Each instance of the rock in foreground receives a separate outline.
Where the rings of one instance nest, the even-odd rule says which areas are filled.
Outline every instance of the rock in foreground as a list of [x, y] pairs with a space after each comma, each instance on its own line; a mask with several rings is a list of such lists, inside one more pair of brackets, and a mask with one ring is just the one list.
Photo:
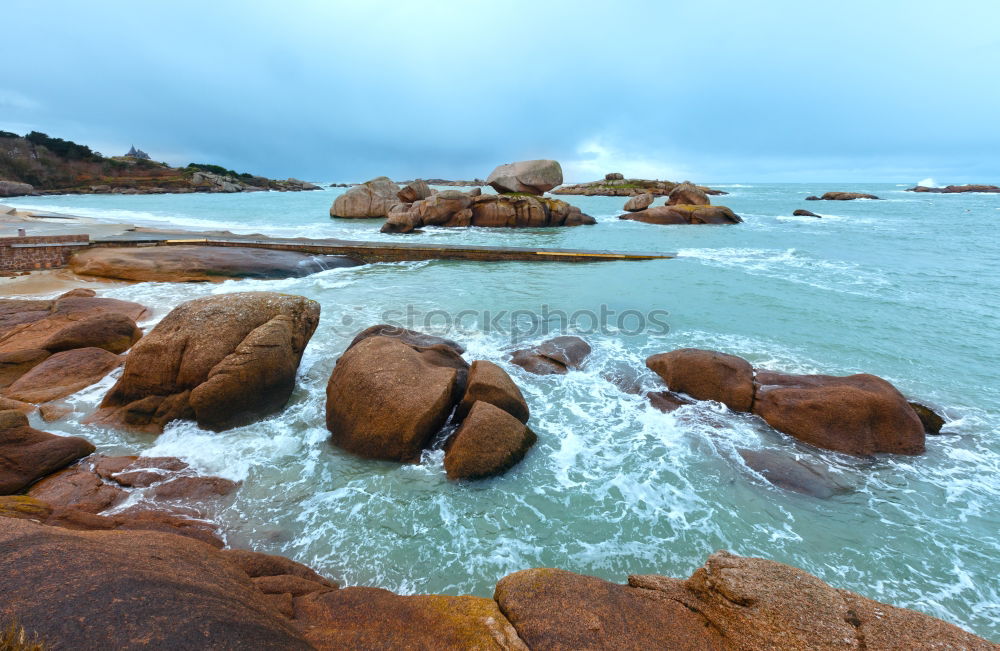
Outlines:
[[0, 411], [0, 496], [17, 492], [46, 476], [93, 452], [95, 447], [83, 438], [58, 436], [37, 430], [29, 426], [27, 418], [20, 411]]
[[205, 297], [187, 302], [172, 310], [129, 354], [121, 377], [101, 402], [101, 408], [90, 420], [127, 428], [159, 433], [167, 422], [177, 419], [195, 420], [201, 427], [218, 431], [251, 423], [283, 408], [293, 390], [296, 371], [304, 349], [319, 321], [320, 304], [303, 297], [266, 292], [247, 292]]
[[739, 357], [709, 350], [687, 348], [650, 356], [646, 361], [646, 366], [660, 377], [671, 390], [685, 393], [698, 400], [713, 400], [721, 402], [735, 411], [749, 411], [754, 401], [753, 369], [747, 361]]
[[485, 181], [499, 193], [525, 193], [535, 195], [540, 195], [562, 184], [563, 180], [563, 174], [560, 164], [554, 160], [529, 160], [501, 165], [494, 169]]
[[877, 602], [848, 591], [837, 589], [800, 569], [765, 559], [739, 557], [723, 551], [715, 553], [687, 580], [654, 575], [632, 575], [625, 586], [561, 570], [547, 569], [524, 570], [505, 577], [497, 585], [494, 598], [523, 641], [532, 649], [648, 649], [750, 651], [769, 649], [839, 649], [863, 651], [887, 651], [891, 649], [938, 649], [989, 650], [997, 647], [957, 627], [927, 615]]
[[159, 246], [151, 247], [91, 248], [74, 254], [70, 260], [70, 269], [80, 275], [144, 282], [220, 282], [230, 278], [253, 279], [274, 279], [304, 276], [330, 268], [360, 265], [359, 261], [343, 256], [316, 256], [297, 252], [244, 247], [200, 246]]
[[518, 463], [537, 440], [536, 435], [519, 420], [506, 411], [487, 402], [476, 401], [459, 428], [448, 442], [444, 462], [448, 479], [478, 479], [500, 474]]

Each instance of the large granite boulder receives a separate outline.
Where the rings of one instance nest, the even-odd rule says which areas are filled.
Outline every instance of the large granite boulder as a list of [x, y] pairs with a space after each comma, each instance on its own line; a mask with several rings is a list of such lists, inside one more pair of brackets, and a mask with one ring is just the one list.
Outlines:
[[355, 266], [363, 263], [346, 256], [317, 256], [298, 252], [247, 247], [195, 246], [178, 245], [150, 247], [95, 247], [76, 253], [70, 259], [70, 268], [79, 275], [145, 282], [221, 282], [230, 278], [249, 279], [274, 279], [304, 276], [330, 268]]
[[501, 474], [519, 462], [537, 439], [536, 435], [518, 419], [506, 411], [487, 402], [477, 401], [473, 405], [458, 429], [448, 442], [444, 462], [446, 473], [449, 479], [478, 479]]
[[506, 576], [497, 585], [494, 598], [523, 641], [532, 649], [607, 649], [645, 651], [651, 649], [718, 651], [751, 651], [767, 649], [841, 649], [855, 651], [886, 651], [900, 649], [959, 649], [975, 651], [996, 649], [995, 645], [941, 620], [910, 610], [893, 607], [832, 586], [800, 569], [765, 559], [740, 557], [720, 550], [686, 580], [654, 575], [632, 575], [626, 586], [553, 568], [526, 570]]
[[483, 360], [477, 360], [472, 362], [468, 377], [467, 388], [455, 411], [455, 419], [459, 421], [465, 418], [474, 404], [478, 401], [487, 402], [507, 412], [524, 424], [528, 421], [530, 414], [528, 406], [521, 391], [506, 372], [494, 363]]
[[17, 621], [29, 635], [38, 634], [50, 648], [161, 649], [313, 649], [255, 585], [248, 575], [209, 545], [184, 537], [151, 531], [76, 531], [34, 523], [23, 519], [0, 517], [0, 595], [0, 619]]
[[105, 397], [92, 421], [157, 433], [172, 419], [194, 420], [202, 427], [218, 431], [254, 422], [283, 408], [291, 394], [301, 356], [318, 323], [320, 311], [319, 303], [303, 297], [267, 292], [246, 292], [205, 297], [186, 302], [173, 310], [147, 335], [134, 346], [127, 359], [120, 379]]
[[12, 399], [36, 404], [59, 399], [77, 392], [97, 382], [121, 364], [122, 358], [102, 348], [88, 347], [66, 350], [53, 354], [20, 377], [3, 391], [4, 396]]
[[352, 187], [334, 200], [330, 210], [330, 216], [340, 218], [385, 218], [389, 213], [391, 208], [400, 202], [398, 195], [401, 189], [387, 177], [382, 176]]
[[793, 375], [759, 370], [755, 377], [756, 389], [752, 410], [776, 429], [812, 445], [855, 455], [886, 453], [914, 455], [923, 453], [925, 444], [924, 426], [905, 398], [892, 384], [874, 375], [860, 374], [843, 377], [820, 375]]
[[685, 348], [650, 356], [646, 361], [646, 366], [660, 377], [672, 391], [684, 393], [698, 400], [714, 400], [724, 404], [735, 411], [745, 412], [751, 409], [754, 396], [753, 369], [747, 361], [739, 357], [709, 350]]
[[[88, 328], [103, 328], [95, 318], [105, 316], [115, 319], [119, 314], [135, 322], [146, 318], [150, 315], [146, 307], [136, 303], [114, 299], [96, 297], [95, 291], [86, 289], [76, 289], [50, 300], [0, 299], [0, 354], [8, 352], [44, 349], [63, 329], [70, 328], [79, 335], [81, 323], [88, 322]], [[92, 344], [105, 349], [106, 345]]]
[[0, 353], [0, 391], [12, 384], [19, 378], [49, 357], [51, 353], [47, 350], [34, 348], [23, 349]]
[[500, 165], [492, 171], [487, 180], [487, 184], [493, 187], [498, 193], [522, 193], [540, 195], [562, 184], [563, 176], [560, 164], [553, 160], [531, 160]]
[[55, 333], [42, 344], [43, 348], [51, 353], [55, 353], [80, 348], [95, 347], [117, 354], [124, 352], [143, 336], [141, 331], [130, 317], [119, 313], [109, 313], [86, 318], [71, 324]]
[[420, 179], [417, 179], [409, 183], [400, 190], [397, 194], [398, 199], [404, 203], [412, 203], [432, 196], [432, 191], [426, 182]]
[[666, 204], [667, 206], [684, 205], [710, 205], [711, 203], [707, 195], [703, 190], [689, 182], [684, 182], [679, 184], [670, 191]]
[[24, 414], [16, 410], [0, 411], [0, 496], [20, 491], [40, 479], [93, 452], [96, 448], [83, 438], [57, 436], [30, 427]]
[[654, 206], [640, 211], [628, 213], [619, 216], [619, 219], [638, 221], [651, 224], [666, 225], [710, 224], [723, 225], [741, 223], [742, 219], [726, 206], [676, 204], [668, 206]]
[[401, 338], [385, 336], [368, 336], [353, 345], [339, 358], [327, 385], [326, 420], [334, 444], [352, 453], [368, 458], [401, 461], [415, 461], [432, 436], [442, 428], [465, 389], [468, 365], [454, 349], [442, 343], [428, 347], [411, 345]]
[[0, 180], [0, 197], [11, 197], [29, 195], [34, 192], [34, 187], [30, 184], [19, 182], [3, 180]]
[[645, 209], [651, 206], [654, 200], [654, 195], [650, 193], [643, 193], [631, 197], [625, 204], [623, 208], [625, 211], [632, 212], [637, 212]]
[[309, 642], [317, 648], [334, 650], [363, 649], [461, 650], [524, 651], [528, 649], [492, 599], [469, 596], [421, 595], [403, 596], [377, 588], [352, 587], [344, 589], [313, 593], [295, 600], [296, 622]]

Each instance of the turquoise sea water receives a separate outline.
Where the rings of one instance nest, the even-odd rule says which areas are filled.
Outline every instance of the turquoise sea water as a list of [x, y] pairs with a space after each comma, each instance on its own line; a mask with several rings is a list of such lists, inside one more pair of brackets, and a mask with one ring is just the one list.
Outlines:
[[[180, 455], [204, 470], [244, 481], [236, 495], [213, 514], [228, 525], [232, 543], [293, 556], [348, 584], [374, 585], [400, 591], [490, 595], [499, 576], [527, 567], [556, 566], [621, 582], [629, 572], [686, 576], [716, 549], [767, 557], [804, 568], [839, 587], [944, 618], [994, 640], [1000, 639], [1000, 254], [1000, 195], [936, 195], [905, 193], [895, 184], [724, 185], [730, 196], [713, 198], [744, 216], [745, 224], [728, 227], [666, 227], [616, 220], [624, 198], [562, 196], [599, 220], [596, 226], [548, 230], [432, 229], [412, 236], [382, 236], [378, 220], [330, 220], [326, 213], [337, 190], [287, 194], [33, 197], [4, 202], [137, 223], [276, 235], [678, 252], [674, 260], [587, 264], [430, 262], [376, 265], [327, 271], [299, 279], [182, 285], [147, 283], [102, 290], [102, 294], [144, 302], [157, 310], [148, 327], [183, 300], [214, 293], [265, 289], [301, 294], [322, 302], [323, 319], [303, 359], [297, 391], [285, 412], [254, 425], [215, 435], [178, 423], [157, 439], [80, 425], [76, 416], [45, 429], [88, 436], [104, 450]], [[355, 332], [410, 308], [418, 330], [428, 312], [468, 313], [449, 335], [468, 346], [467, 359], [491, 359], [507, 368], [527, 396], [539, 442], [520, 465], [502, 477], [471, 484], [447, 482], [440, 452], [428, 452], [421, 464], [408, 466], [357, 459], [329, 446], [324, 425], [324, 387], [334, 363]], [[751, 418], [706, 402], [663, 415], [605, 379], [632, 369], [650, 389], [659, 384], [643, 370], [645, 356], [683, 346], [713, 348], [743, 356], [759, 366], [797, 372], [876, 373], [906, 393], [944, 410], [950, 434], [929, 439], [925, 456], [860, 460], [800, 445]], [[490, 322], [498, 311], [579, 313], [569, 328], [586, 331], [601, 308], [615, 312], [663, 310], [669, 333], [655, 326], [637, 333], [638, 317], [585, 336], [596, 349], [585, 370], [560, 377], [535, 377], [505, 362], [505, 352], [546, 338], [542, 332], [523, 332], [520, 344]], [[825, 500], [791, 493], [767, 484], [744, 465], [736, 448], [764, 448], [828, 465], [853, 491]], [[885, 201], [805, 202], [803, 197], [831, 190], [872, 191]], [[85, 411], [98, 402], [114, 377], [71, 398]], [[819, 212], [823, 219], [789, 217], [796, 207]]]

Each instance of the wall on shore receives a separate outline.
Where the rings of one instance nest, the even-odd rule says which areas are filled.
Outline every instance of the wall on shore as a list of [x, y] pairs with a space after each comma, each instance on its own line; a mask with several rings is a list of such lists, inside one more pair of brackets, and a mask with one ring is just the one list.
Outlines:
[[0, 238], [0, 272], [29, 271], [33, 270], [58, 268], [66, 266], [70, 255], [78, 250], [89, 246], [89, 235], [78, 235], [48, 236], [29, 236]]

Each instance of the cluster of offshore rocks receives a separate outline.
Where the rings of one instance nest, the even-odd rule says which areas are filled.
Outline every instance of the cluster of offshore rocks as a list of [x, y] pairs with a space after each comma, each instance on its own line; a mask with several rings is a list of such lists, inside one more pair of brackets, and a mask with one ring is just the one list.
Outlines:
[[673, 187], [667, 195], [665, 205], [657, 206], [652, 205], [655, 199], [654, 194], [647, 192], [633, 196], [624, 205], [625, 214], [619, 216], [619, 219], [638, 221], [651, 224], [670, 225], [695, 224], [732, 224], [741, 223], [742, 219], [726, 206], [713, 206], [705, 190], [688, 182], [684, 182]]
[[329, 211], [332, 218], [386, 218], [381, 231], [389, 233], [411, 233], [424, 226], [461, 227], [471, 226], [490, 227], [538, 227], [573, 226], [597, 223], [594, 219], [566, 202], [541, 196], [562, 183], [562, 170], [558, 162], [551, 160], [533, 160], [501, 165], [489, 175], [487, 182], [498, 194], [483, 194], [479, 187], [466, 192], [455, 190], [438, 191], [430, 188], [426, 181], [416, 180], [401, 187], [386, 177], [380, 177], [354, 187], [335, 199]]
[[[606, 174], [604, 179], [586, 183], [565, 185], [553, 190], [552, 194], [564, 194], [590, 196], [634, 196], [644, 194], [651, 194], [655, 196], [662, 196], [669, 195], [680, 183], [667, 181], [640, 179], [626, 179], [623, 174], [615, 172]], [[729, 193], [724, 191], [703, 186], [696, 186], [703, 192], [710, 195], [724, 195]]]
[[967, 185], [950, 185], [943, 187], [930, 187], [918, 185], [912, 188], [905, 190], [909, 192], [928, 193], [943, 193], [947, 194], [958, 193], [1000, 193], [1000, 187], [993, 185], [965, 184]]
[[[182, 459], [97, 455], [89, 441], [34, 430], [25, 416], [38, 406], [44, 419], [60, 418], [68, 408], [57, 401], [121, 364], [121, 353], [129, 349], [122, 373], [89, 421], [156, 434], [171, 420], [192, 420], [205, 429], [222, 430], [253, 422], [283, 409], [292, 392], [301, 356], [319, 320], [320, 305], [306, 298], [260, 291], [204, 297], [179, 305], [143, 337], [134, 322], [147, 314], [143, 306], [75, 291], [51, 301], [7, 300], [0, 302], [0, 358], [7, 387], [0, 414], [0, 619], [14, 623], [14, 639], [60, 647], [128, 648], [151, 645], [166, 648], [702, 648], [725, 649], [790, 648], [993, 648], [989, 643], [940, 620], [841, 591], [800, 570], [774, 562], [716, 553], [686, 581], [659, 576], [631, 576], [625, 585], [554, 569], [527, 570], [502, 578], [492, 599], [435, 595], [400, 596], [378, 588], [344, 587], [289, 559], [249, 551], [227, 550], [210, 513], [239, 487], [225, 478], [198, 476]], [[527, 402], [509, 374], [487, 360], [465, 362], [461, 345], [446, 339], [382, 325], [360, 332], [338, 361], [327, 384], [327, 421], [334, 444], [367, 457], [411, 462], [429, 445], [442, 444], [449, 478], [475, 478], [499, 473], [518, 461], [535, 441]], [[751, 410], [790, 434], [830, 448], [849, 438], [848, 452], [919, 452], [918, 420], [888, 383], [872, 377], [781, 376], [753, 370], [741, 359], [710, 352], [682, 350], [652, 357], [647, 364], [669, 384], [669, 401], [718, 400], [738, 410]], [[577, 337], [559, 337], [511, 354], [511, 362], [533, 373], [563, 374], [582, 365], [591, 348]], [[111, 355], [103, 371], [81, 372], [81, 356]], [[809, 429], [825, 432], [824, 438], [802, 434]]]

